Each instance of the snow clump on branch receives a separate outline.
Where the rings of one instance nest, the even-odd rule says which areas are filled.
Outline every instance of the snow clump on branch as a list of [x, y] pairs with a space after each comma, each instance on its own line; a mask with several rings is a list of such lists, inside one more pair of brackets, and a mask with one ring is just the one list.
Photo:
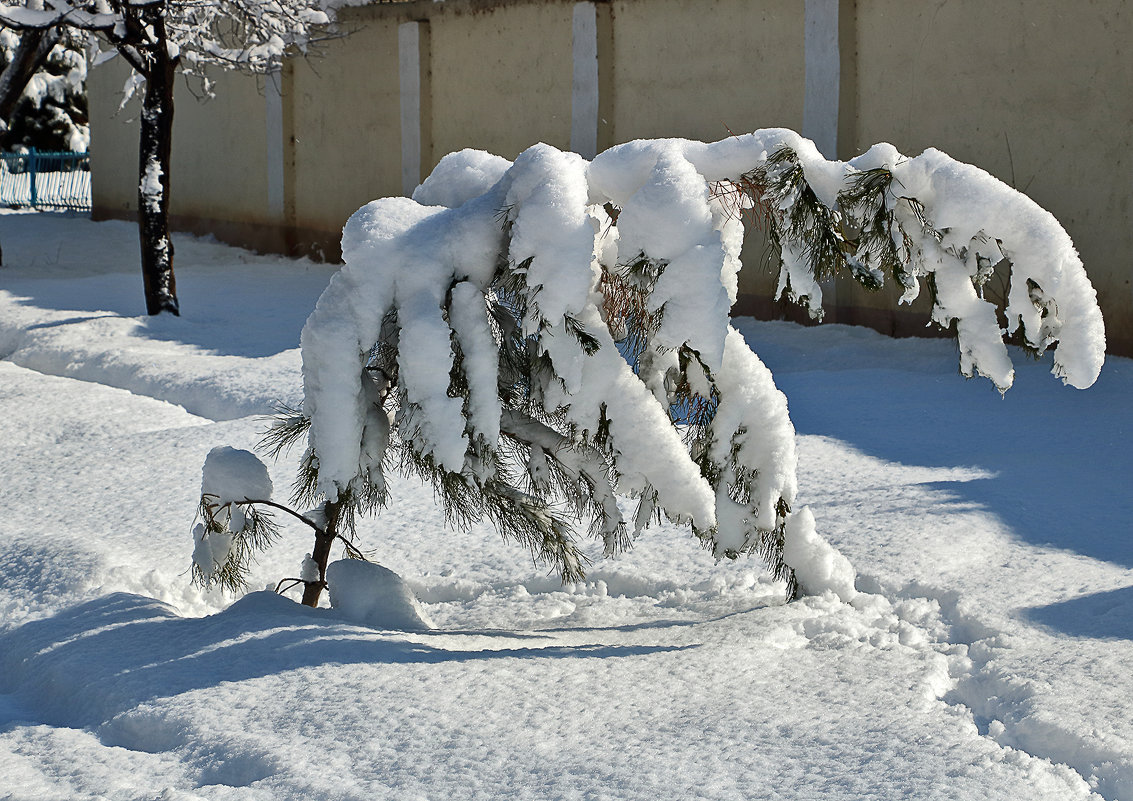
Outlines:
[[202, 584], [219, 583], [232, 589], [241, 586], [248, 556], [252, 551], [265, 547], [276, 534], [276, 529], [269, 517], [258, 512], [248, 501], [271, 501], [273, 486], [266, 467], [260, 459], [250, 451], [221, 446], [212, 449], [207, 456], [202, 472], [201, 498], [198, 513], [201, 520], [194, 528], [193, 573]]

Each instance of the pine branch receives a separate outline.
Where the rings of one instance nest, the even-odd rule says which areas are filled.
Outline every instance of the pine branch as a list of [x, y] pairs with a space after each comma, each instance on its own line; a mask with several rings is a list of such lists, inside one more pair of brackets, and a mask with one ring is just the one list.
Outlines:
[[778, 240], [789, 240], [804, 256], [815, 279], [823, 280], [850, 269], [847, 253], [851, 251], [842, 231], [840, 212], [825, 206], [807, 180], [803, 167], [794, 151], [785, 145], [769, 156], [766, 162], [744, 176], [759, 188], [760, 200], [768, 203], [777, 211], [768, 218]]
[[574, 505], [580, 517], [585, 507], [591, 520], [591, 532], [601, 535], [608, 555], [624, 550], [630, 542], [625, 522], [618, 506], [616, 488], [609, 462], [596, 447], [573, 442], [550, 426], [516, 410], [505, 409], [501, 417], [501, 433], [528, 448], [537, 447], [556, 468], [560, 479], [556, 484], [562, 496]]
[[308, 435], [312, 421], [298, 409], [279, 403], [274, 414], [269, 419], [270, 423], [268, 428], [261, 432], [261, 438], [255, 449], [275, 459]]

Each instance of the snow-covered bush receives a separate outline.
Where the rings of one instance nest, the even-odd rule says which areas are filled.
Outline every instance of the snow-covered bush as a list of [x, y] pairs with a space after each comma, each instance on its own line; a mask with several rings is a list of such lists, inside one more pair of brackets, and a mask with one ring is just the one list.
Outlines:
[[[265, 443], [273, 452], [305, 438], [297, 502], [319, 506], [322, 517], [303, 602], [317, 603], [331, 546], [359, 513], [376, 511], [390, 501], [385, 472], [391, 468], [431, 482], [453, 525], [487, 518], [567, 580], [581, 579], [586, 564], [575, 531], [580, 523], [616, 554], [660, 516], [685, 524], [718, 558], [757, 553], [786, 584], [788, 595], [833, 591], [845, 600], [854, 594], [853, 570], [817, 533], [809, 509], [796, 509], [796, 450], [786, 400], [727, 316], [736, 297], [744, 212], [761, 215], [782, 256], [780, 291], [821, 316], [821, 280], [836, 273], [851, 275], [868, 288], [897, 280], [906, 303], [926, 288], [932, 295], [936, 323], [957, 326], [962, 373], [984, 375], [1005, 391], [1014, 377], [1003, 336], [1015, 332], [1035, 354], [1054, 347], [1054, 372], [1076, 388], [1091, 385], [1104, 358], [1104, 330], [1095, 295], [1069, 238], [1050, 214], [989, 175], [933, 149], [911, 159], [882, 144], [848, 163], [825, 161], [811, 142], [787, 130], [771, 129], [710, 144], [680, 140], [637, 141], [610, 149], [591, 161], [546, 145], [533, 146], [512, 162], [477, 151], [450, 154], [410, 198], [382, 198], [363, 207], [347, 222], [342, 241], [345, 264], [320, 298], [302, 333], [304, 405], [279, 421]], [[980, 290], [995, 269], [1010, 275], [1004, 322]], [[618, 499], [637, 499], [630, 512]]]

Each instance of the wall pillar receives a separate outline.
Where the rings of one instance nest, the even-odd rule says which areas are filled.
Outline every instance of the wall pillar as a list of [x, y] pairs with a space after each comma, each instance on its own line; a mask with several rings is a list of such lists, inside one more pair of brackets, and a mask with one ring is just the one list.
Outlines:
[[570, 148], [587, 159], [593, 159], [597, 153], [598, 143], [599, 97], [599, 73], [597, 9], [594, 2], [576, 2], [573, 9], [572, 47], [573, 69]]
[[838, 148], [839, 114], [841, 67], [839, 43], [839, 0], [805, 0], [804, 54], [805, 58], [805, 88], [803, 126], [802, 134], [813, 141], [827, 159], [837, 158]]
[[[821, 153], [828, 159], [848, 160], [857, 154], [856, 130], [857, 84], [856, 0], [805, 0], [805, 86], [803, 135], [813, 140]], [[852, 306], [858, 289], [851, 278], [837, 277], [824, 288], [826, 322], [840, 322], [845, 310]]]
[[267, 216], [271, 223], [281, 225], [285, 222], [285, 168], [284, 164], [285, 142], [284, 120], [282, 90], [282, 65], [274, 64], [266, 74], [264, 83], [266, 134], [267, 190]]
[[401, 127], [402, 181], [403, 193], [408, 197], [433, 167], [430, 69], [430, 30], [428, 21], [412, 21], [399, 25], [398, 34]]

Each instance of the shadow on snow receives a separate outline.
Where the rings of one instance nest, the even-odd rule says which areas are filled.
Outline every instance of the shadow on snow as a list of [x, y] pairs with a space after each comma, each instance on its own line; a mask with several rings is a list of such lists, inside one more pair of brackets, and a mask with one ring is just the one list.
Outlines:
[[1024, 614], [1030, 621], [1072, 636], [1096, 638], [1116, 638], [1133, 640], [1133, 585], [1115, 590], [1088, 595], [1049, 605], [1025, 610]]
[[[68, 609], [48, 619], [30, 622], [0, 638], [1, 693], [14, 693], [13, 709], [35, 710], [37, 722], [75, 727], [94, 726], [148, 700], [286, 671], [327, 665], [368, 664], [447, 663], [491, 659], [603, 659], [681, 650], [695, 646], [632, 646], [598, 645], [456, 649], [420, 642], [442, 632], [405, 633], [374, 630], [348, 623], [329, 610], [312, 610], [268, 591], [246, 596], [221, 613], [203, 618], [182, 618], [170, 607], [154, 599], [120, 592]], [[497, 635], [484, 632], [485, 640]]]
[[871, 456], [908, 465], [936, 467], [976, 466], [996, 475], [991, 479], [947, 484], [952, 493], [997, 515], [1023, 542], [1060, 548], [1127, 567], [1133, 567], [1133, 538], [1128, 536], [1128, 522], [1133, 516], [1133, 450], [1127, 446], [1133, 431], [1128, 399], [1133, 395], [1133, 360], [1109, 357], [1097, 383], [1085, 392], [1066, 387], [1050, 374], [1050, 357], [1036, 364], [1012, 348], [1016, 383], [1002, 398], [989, 381], [979, 378], [966, 381], [956, 374], [956, 345], [945, 340], [889, 340], [876, 333], [832, 325], [809, 330], [806, 337], [791, 336], [783, 324], [749, 323], [741, 327], [750, 344], [774, 373], [777, 384], [787, 396], [792, 419], [799, 433], [834, 437]]

